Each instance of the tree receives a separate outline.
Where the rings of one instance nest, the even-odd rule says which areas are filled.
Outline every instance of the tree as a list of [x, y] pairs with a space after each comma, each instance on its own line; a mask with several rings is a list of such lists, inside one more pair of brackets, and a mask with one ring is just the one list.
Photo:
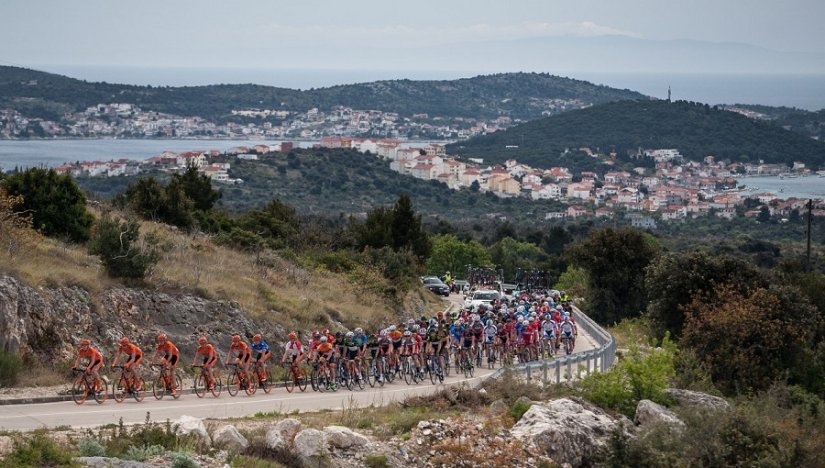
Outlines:
[[540, 248], [533, 244], [521, 242], [509, 237], [506, 237], [501, 240], [490, 247], [490, 255], [493, 263], [500, 266], [503, 270], [506, 277], [514, 277], [517, 269], [531, 270], [533, 269], [542, 268], [548, 257]]
[[440, 276], [447, 271], [452, 272], [454, 276], [458, 273], [463, 271], [466, 265], [470, 264], [475, 265], [489, 265], [492, 261], [490, 255], [486, 248], [476, 241], [463, 242], [454, 235], [450, 234], [434, 236], [432, 244], [432, 250], [427, 261], [427, 271], [431, 274]]
[[142, 177], [128, 187], [126, 191], [116, 197], [115, 202], [120, 207], [129, 207], [139, 216], [145, 219], [156, 221], [162, 221], [168, 208], [165, 187], [158, 182], [156, 178], [152, 177]]
[[591, 233], [589, 237], [568, 247], [566, 253], [572, 264], [585, 270], [589, 278], [587, 302], [591, 317], [604, 323], [614, 323], [624, 318], [637, 316], [644, 310], [646, 295], [644, 280], [645, 269], [659, 253], [659, 247], [654, 238], [637, 230], [628, 228], [616, 229], [608, 228]]
[[192, 201], [194, 209], [204, 211], [208, 211], [213, 208], [214, 204], [221, 198], [222, 194], [212, 188], [211, 179], [204, 174], [199, 173], [196, 166], [192, 165], [188, 165], [186, 170], [181, 174], [176, 174], [172, 176], [172, 181], [170, 184], [175, 182], [179, 183], [185, 195]]
[[648, 294], [647, 316], [651, 318], [653, 328], [660, 337], [668, 330], [675, 338], [681, 336], [685, 316], [682, 308], [687, 305], [698, 295], [703, 294], [708, 298], [720, 285], [728, 284], [744, 295], [754, 288], [767, 287], [768, 281], [761, 272], [748, 262], [729, 255], [720, 255], [712, 256], [699, 251], [684, 253], [674, 253], [663, 255], [653, 261], [647, 269], [645, 277], [645, 283]]
[[8, 195], [14, 196], [21, 195], [24, 201], [18, 209], [31, 213], [33, 227], [45, 235], [52, 237], [65, 237], [74, 242], [82, 242], [88, 240], [94, 217], [86, 210], [86, 199], [81, 190], [70, 176], [57, 174], [53, 169], [32, 168], [25, 171], [9, 175], [1, 182]]
[[770, 211], [768, 207], [764, 205], [760, 208], [759, 214], [757, 216], [757, 221], [763, 223], [769, 222], [771, 218]]
[[767, 388], [776, 380], [786, 380], [788, 370], [802, 364], [810, 349], [815, 346], [812, 339], [822, 328], [822, 316], [816, 308], [811, 305], [799, 291], [791, 288], [758, 288], [744, 295], [729, 285], [721, 285], [709, 294], [698, 295], [685, 307], [686, 319], [681, 344], [693, 349], [699, 358], [707, 364], [714, 382], [718, 387], [729, 394]]
[[27, 245], [36, 237], [36, 233], [31, 229], [32, 223], [32, 218], [31, 214], [17, 207], [23, 206], [23, 196], [19, 195], [13, 196], [6, 194], [5, 190], [0, 185], [0, 242], [3, 242], [0, 246], [12, 260], [23, 252], [23, 246]]
[[270, 201], [264, 208], [247, 212], [242, 215], [238, 221], [238, 225], [243, 229], [260, 236], [273, 248], [282, 248], [297, 243], [300, 231], [300, 220], [293, 208], [276, 198]]
[[393, 246], [396, 251], [404, 249], [410, 249], [418, 258], [422, 264], [430, 252], [431, 248], [429, 237], [423, 229], [421, 223], [421, 216], [415, 213], [412, 207], [412, 202], [408, 194], [402, 194], [399, 198], [394, 207], [392, 213], [391, 227], [390, 231], [392, 236]]
[[99, 256], [108, 274], [113, 277], [120, 278], [142, 279], [149, 268], [157, 262], [158, 257], [153, 249], [145, 249], [138, 246], [139, 238], [139, 221], [132, 219], [122, 222], [105, 215], [98, 223], [94, 236], [90, 242], [89, 249], [90, 254]]

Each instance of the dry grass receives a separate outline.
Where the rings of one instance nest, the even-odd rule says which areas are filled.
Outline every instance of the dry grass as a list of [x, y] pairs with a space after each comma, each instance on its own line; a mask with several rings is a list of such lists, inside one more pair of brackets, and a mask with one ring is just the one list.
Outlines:
[[[250, 317], [277, 323], [289, 329], [304, 330], [324, 326], [330, 328], [385, 325], [400, 320], [397, 308], [369, 289], [356, 286], [343, 275], [321, 270], [308, 270], [293, 262], [270, 253], [262, 257], [215, 245], [209, 237], [201, 234], [188, 234], [162, 224], [144, 221], [140, 229], [144, 237], [154, 238], [162, 258], [140, 286], [172, 292], [191, 292], [211, 299], [236, 301]], [[0, 253], [0, 273], [10, 274], [35, 287], [78, 286], [93, 293], [124, 284], [107, 277], [97, 257], [88, 255], [85, 247], [39, 236], [24, 256], [11, 257]], [[426, 291], [415, 289], [407, 295], [401, 307], [409, 318], [444, 308], [443, 301]]]

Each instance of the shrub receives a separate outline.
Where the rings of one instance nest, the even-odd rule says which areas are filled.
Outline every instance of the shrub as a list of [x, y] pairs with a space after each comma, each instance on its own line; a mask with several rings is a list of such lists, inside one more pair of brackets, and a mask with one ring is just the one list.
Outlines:
[[374, 454], [368, 455], [365, 459], [365, 465], [369, 468], [385, 468], [389, 467], [389, 463], [387, 458], [385, 454], [380, 453], [378, 454]]
[[37, 468], [46, 466], [53, 467], [63, 467], [74, 466], [71, 453], [60, 447], [48, 436], [46, 430], [37, 430], [29, 437], [15, 441], [13, 452], [7, 456], [0, 466], [10, 468], [37, 467]]
[[677, 348], [666, 335], [660, 348], [655, 349], [646, 354], [642, 353], [638, 347], [632, 346], [627, 356], [619, 361], [615, 367], [607, 372], [590, 374], [580, 382], [586, 398], [600, 406], [622, 413], [630, 417], [634, 416], [636, 406], [640, 400], [647, 399], [660, 403], [668, 403], [664, 391], [674, 374], [674, 358]]
[[106, 451], [104, 446], [100, 444], [97, 440], [91, 437], [84, 437], [78, 444], [78, 450], [81, 456], [88, 457], [98, 457], [105, 456]]
[[529, 402], [523, 401], [516, 401], [508, 413], [509, 416], [512, 417], [515, 422], [518, 422], [522, 417], [529, 409], [533, 404]]
[[100, 257], [109, 275], [113, 277], [124, 278], [143, 278], [149, 268], [157, 262], [158, 257], [153, 249], [145, 249], [138, 246], [139, 236], [139, 223], [134, 219], [123, 222], [117, 221], [108, 216], [104, 216], [99, 222], [93, 239], [89, 247], [89, 252]]
[[0, 386], [12, 386], [17, 382], [23, 365], [22, 360], [15, 354], [9, 353], [3, 350], [0, 350]]
[[158, 445], [144, 445], [140, 446], [130, 446], [122, 458], [141, 462], [153, 457], [165, 453], [165, 447]]
[[187, 453], [179, 452], [175, 452], [172, 456], [171, 460], [172, 462], [171, 464], [172, 468], [199, 468], [200, 465], [193, 460]]

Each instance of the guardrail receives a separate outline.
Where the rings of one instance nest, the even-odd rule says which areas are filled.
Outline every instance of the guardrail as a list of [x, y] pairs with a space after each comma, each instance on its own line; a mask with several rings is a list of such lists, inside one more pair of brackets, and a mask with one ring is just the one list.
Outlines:
[[525, 374], [528, 380], [539, 378], [544, 382], [559, 383], [582, 377], [582, 371], [588, 375], [593, 372], [603, 372], [609, 369], [615, 362], [616, 350], [616, 342], [613, 336], [597, 324], [589, 317], [574, 306], [577, 327], [591, 336], [598, 344], [598, 348], [556, 357], [552, 359], [546, 359], [500, 368], [489, 377], [494, 378], [499, 377], [508, 370]]

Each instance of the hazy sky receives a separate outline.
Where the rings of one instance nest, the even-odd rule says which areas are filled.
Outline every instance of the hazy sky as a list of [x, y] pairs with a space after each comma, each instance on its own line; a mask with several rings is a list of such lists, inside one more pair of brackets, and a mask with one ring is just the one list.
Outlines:
[[[527, 38], [619, 35], [650, 40], [692, 39], [702, 41], [743, 43], [779, 51], [825, 53], [825, 1], [821, 0], [465, 0], [419, 0], [412, 2], [364, 0], [338, 1], [298, 0], [219, 0], [130, 0], [1, 0], [0, 5], [0, 64], [27, 66], [60, 65], [85, 66], [226, 67], [265, 68], [385, 68], [389, 59], [404, 55], [406, 49], [430, 47], [436, 52], [441, 44], [478, 43], [481, 48], [490, 42]], [[444, 66], [443, 62], [414, 64], [426, 70]], [[460, 58], [449, 58], [455, 70], [464, 68]]]

